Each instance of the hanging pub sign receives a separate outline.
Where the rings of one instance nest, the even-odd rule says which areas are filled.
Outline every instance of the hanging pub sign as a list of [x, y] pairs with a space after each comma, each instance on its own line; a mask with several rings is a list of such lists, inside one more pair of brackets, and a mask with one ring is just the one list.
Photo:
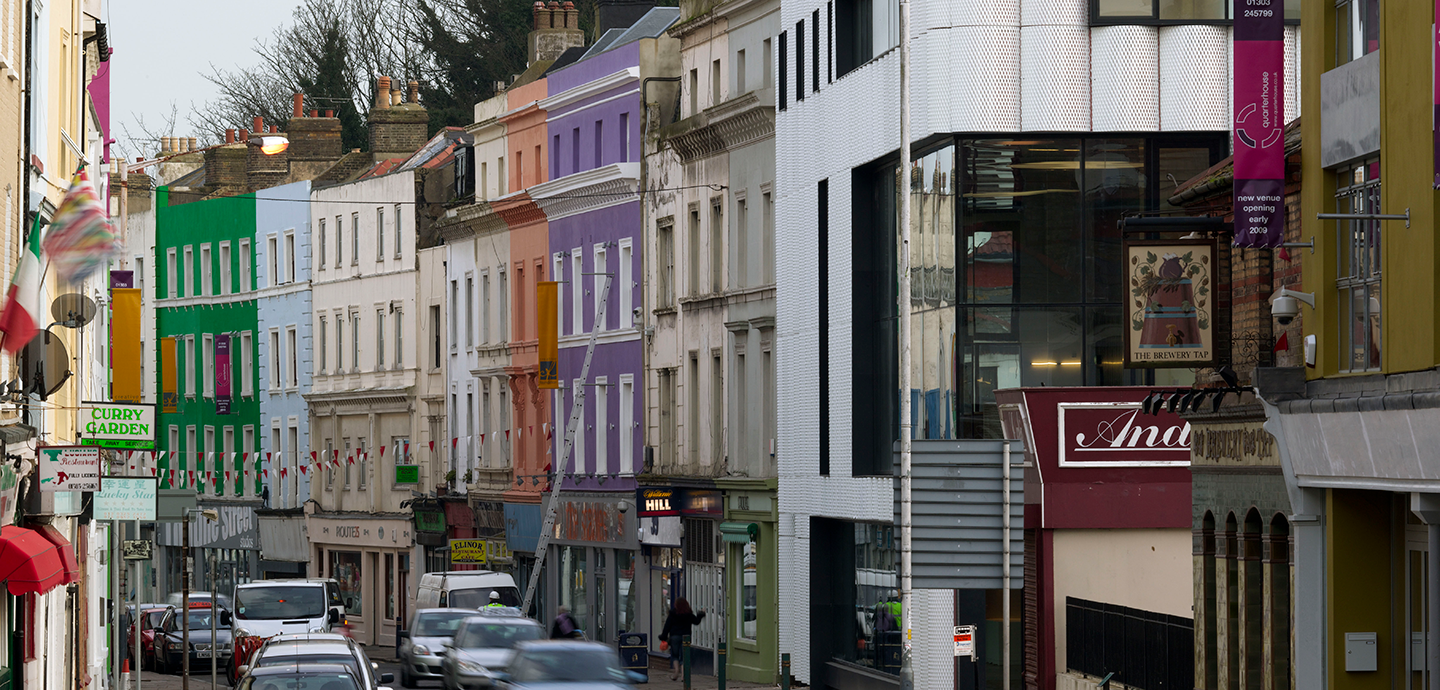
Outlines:
[[1284, 112], [1284, 0], [1234, 0], [1233, 57], [1233, 76], [1234, 226], [1234, 245], [1238, 247], [1277, 248], [1283, 243], [1285, 227], [1284, 184]]
[[215, 341], [215, 353], [214, 357], [215, 375], [215, 399], [217, 415], [227, 415], [231, 413], [231, 370], [231, 338], [229, 334], [217, 334]]
[[1126, 276], [1128, 291], [1124, 366], [1146, 368], [1190, 368], [1215, 364], [1214, 282], [1215, 244], [1209, 239], [1178, 240], [1126, 240], [1124, 249]]

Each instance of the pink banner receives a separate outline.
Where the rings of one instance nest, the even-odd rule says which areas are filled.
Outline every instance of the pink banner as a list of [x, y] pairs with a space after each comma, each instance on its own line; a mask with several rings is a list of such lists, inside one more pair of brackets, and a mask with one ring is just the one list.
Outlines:
[[1234, 245], [1240, 247], [1277, 248], [1284, 242], [1285, 226], [1284, 188], [1284, 23], [1283, 0], [1234, 0], [1234, 126], [1233, 139], [1234, 161]]
[[231, 356], [230, 352], [231, 344], [230, 334], [218, 334], [215, 341], [215, 391], [216, 415], [228, 415], [231, 411]]

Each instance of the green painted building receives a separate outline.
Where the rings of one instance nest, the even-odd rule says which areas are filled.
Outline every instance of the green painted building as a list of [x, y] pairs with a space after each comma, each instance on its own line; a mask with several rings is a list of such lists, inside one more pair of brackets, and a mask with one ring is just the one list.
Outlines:
[[[187, 472], [218, 472], [218, 480], [201, 487], [200, 496], [256, 497], [261, 489], [257, 457], [250, 457], [251, 483], [239, 481], [244, 456], [211, 456], [207, 454], [253, 453], [258, 450], [259, 389], [255, 359], [258, 322], [255, 255], [256, 198], [250, 194], [170, 205], [170, 188], [158, 188], [155, 244], [157, 352], [156, 376], [162, 404], [158, 419], [158, 449], [179, 453], [161, 457], [162, 488], [191, 486]], [[223, 401], [216, 398], [216, 342], [222, 334], [230, 337], [231, 390], [228, 414], [220, 414]], [[171, 351], [165, 339], [174, 339]]]

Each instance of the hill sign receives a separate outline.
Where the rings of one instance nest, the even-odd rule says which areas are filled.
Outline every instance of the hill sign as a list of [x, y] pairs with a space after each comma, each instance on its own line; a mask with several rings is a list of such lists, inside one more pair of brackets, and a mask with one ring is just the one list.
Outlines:
[[79, 433], [82, 445], [135, 450], [149, 450], [155, 447], [155, 405], [101, 402], [84, 402], [79, 410]]

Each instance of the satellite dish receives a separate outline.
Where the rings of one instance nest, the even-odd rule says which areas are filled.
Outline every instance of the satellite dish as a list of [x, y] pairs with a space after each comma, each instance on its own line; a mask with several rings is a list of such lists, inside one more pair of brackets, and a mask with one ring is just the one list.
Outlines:
[[20, 365], [21, 379], [25, 382], [24, 393], [28, 395], [37, 395], [41, 400], [45, 400], [61, 388], [73, 373], [69, 368], [70, 359], [67, 351], [60, 338], [47, 329], [42, 331], [23, 348], [20, 354]]
[[96, 305], [94, 301], [80, 293], [66, 293], [57, 297], [52, 304], [51, 311], [56, 323], [71, 328], [79, 328], [84, 326], [92, 320], [96, 313]]

